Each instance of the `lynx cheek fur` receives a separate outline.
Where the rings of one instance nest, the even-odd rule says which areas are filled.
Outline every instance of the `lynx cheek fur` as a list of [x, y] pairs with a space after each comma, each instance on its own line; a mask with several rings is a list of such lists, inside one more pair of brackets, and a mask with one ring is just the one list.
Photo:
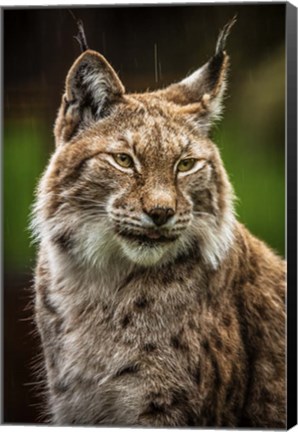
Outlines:
[[113, 69], [99, 53], [87, 50], [78, 58], [68, 73], [65, 91], [55, 127], [56, 149], [39, 185], [32, 224], [40, 248], [35, 278], [36, 300], [36, 319], [43, 346], [47, 381], [49, 414], [52, 422], [59, 424], [166, 426], [256, 427], [285, 428], [285, 263], [236, 221], [233, 210], [233, 192], [217, 149], [208, 136], [210, 125], [220, 114], [228, 61], [224, 46], [231, 22], [220, 33], [215, 53], [210, 61], [186, 79], [163, 90], [141, 94], [127, 94]]

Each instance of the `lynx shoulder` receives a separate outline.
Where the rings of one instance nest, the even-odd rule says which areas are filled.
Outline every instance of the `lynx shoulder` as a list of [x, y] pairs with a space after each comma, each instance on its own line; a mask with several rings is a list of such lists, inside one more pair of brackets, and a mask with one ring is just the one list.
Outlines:
[[35, 274], [36, 320], [43, 346], [49, 420], [57, 424], [175, 427], [195, 426], [285, 428], [285, 263], [235, 219], [233, 191], [217, 148], [208, 135], [212, 122], [220, 117], [229, 57], [224, 50], [225, 40], [230, 28], [230, 22], [220, 34], [215, 53], [208, 62], [187, 78], [162, 90], [138, 94], [127, 94], [118, 76], [103, 56], [88, 49], [75, 61], [66, 78], [66, 87], [55, 126], [56, 148], [38, 187], [32, 225], [39, 246], [38, 261]]

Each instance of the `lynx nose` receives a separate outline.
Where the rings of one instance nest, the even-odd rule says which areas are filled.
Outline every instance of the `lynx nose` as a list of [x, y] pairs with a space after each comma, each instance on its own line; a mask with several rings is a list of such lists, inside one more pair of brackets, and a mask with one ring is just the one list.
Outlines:
[[147, 213], [151, 218], [155, 224], [155, 225], [159, 226], [163, 225], [173, 216], [175, 212], [172, 208], [158, 207], [154, 207]]

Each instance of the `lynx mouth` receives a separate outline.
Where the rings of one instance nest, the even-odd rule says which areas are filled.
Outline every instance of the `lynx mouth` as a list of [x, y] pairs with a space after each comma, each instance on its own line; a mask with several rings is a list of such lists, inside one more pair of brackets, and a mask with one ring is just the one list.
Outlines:
[[144, 245], [153, 247], [157, 245], [166, 244], [173, 242], [179, 237], [176, 235], [167, 236], [158, 232], [159, 231], [150, 231], [152, 232], [147, 232], [144, 234], [139, 234], [128, 232], [118, 232], [117, 234], [121, 237], [127, 241], [127, 240], [133, 243], [137, 243], [140, 245]]

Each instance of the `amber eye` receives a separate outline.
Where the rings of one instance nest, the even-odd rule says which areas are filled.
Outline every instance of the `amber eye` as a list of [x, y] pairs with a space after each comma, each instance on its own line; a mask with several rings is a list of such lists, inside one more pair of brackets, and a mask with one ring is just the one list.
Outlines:
[[117, 163], [119, 165], [124, 168], [130, 168], [134, 165], [133, 162], [132, 158], [128, 155], [124, 153], [121, 153], [113, 155], [114, 159]]
[[193, 158], [188, 158], [190, 159], [185, 159], [181, 160], [178, 164], [177, 169], [179, 172], [186, 172], [190, 170], [194, 167], [196, 160]]

